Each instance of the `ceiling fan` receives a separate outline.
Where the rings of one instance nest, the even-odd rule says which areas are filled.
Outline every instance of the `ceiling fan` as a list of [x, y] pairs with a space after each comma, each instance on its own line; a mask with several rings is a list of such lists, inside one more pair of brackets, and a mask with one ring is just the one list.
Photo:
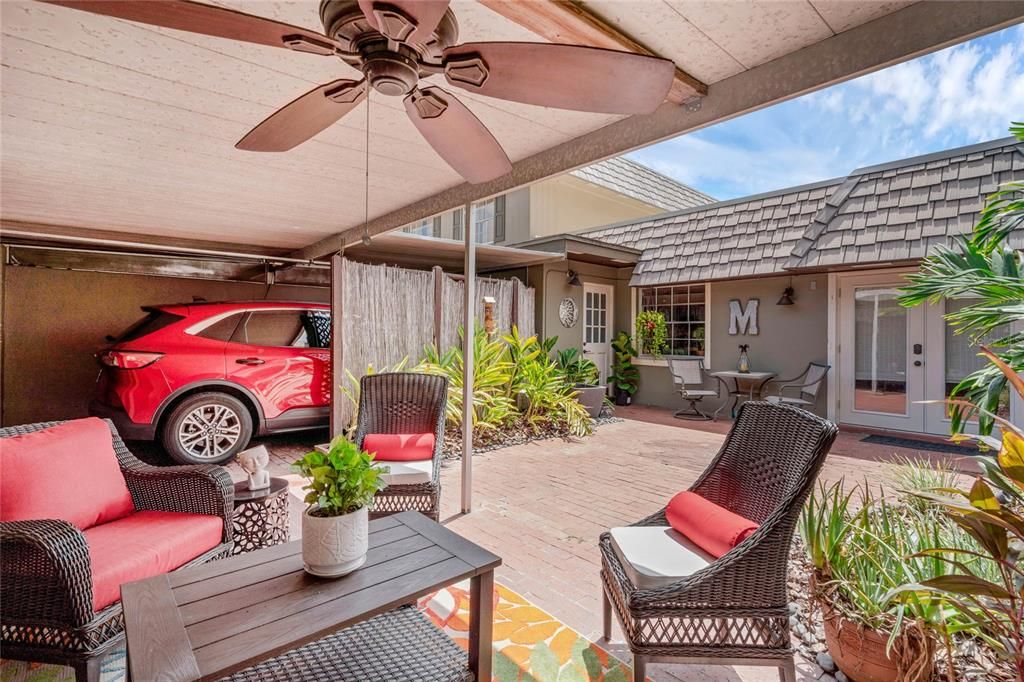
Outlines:
[[572, 45], [517, 42], [485, 42], [458, 44], [458, 24], [448, 0], [322, 0], [319, 10], [325, 34], [218, 6], [187, 0], [42, 0], [53, 4], [157, 26], [339, 58], [363, 73], [361, 80], [338, 79], [314, 88], [273, 113], [242, 138], [235, 147], [251, 151], [286, 151], [313, 137], [353, 110], [367, 97], [368, 86], [385, 96], [404, 97], [405, 111], [424, 138], [449, 165], [471, 183], [485, 182], [510, 172], [512, 163], [488, 129], [452, 93], [433, 85], [421, 85], [419, 80], [439, 73], [454, 87], [491, 97], [547, 107], [613, 114], [651, 113], [665, 98], [673, 80], [674, 64], [668, 60], [639, 54]]

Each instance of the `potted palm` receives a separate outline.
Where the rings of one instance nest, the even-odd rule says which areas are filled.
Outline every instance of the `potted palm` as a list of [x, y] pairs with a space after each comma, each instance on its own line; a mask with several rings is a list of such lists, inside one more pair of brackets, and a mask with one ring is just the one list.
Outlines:
[[365, 562], [368, 548], [368, 509], [375, 494], [386, 486], [380, 476], [383, 470], [374, 466], [373, 456], [340, 435], [332, 441], [327, 453], [312, 451], [294, 463], [293, 468], [310, 482], [303, 488], [308, 491], [304, 499], [308, 506], [302, 517], [302, 551], [305, 570], [310, 574], [323, 577], [338, 577], [354, 571]]
[[592, 418], [597, 418], [600, 414], [607, 392], [607, 388], [599, 382], [599, 370], [594, 362], [582, 356], [578, 348], [569, 348], [558, 352], [556, 359], [556, 364], [563, 375], [565, 382], [576, 391], [577, 399], [584, 407]]
[[610, 380], [615, 389], [615, 401], [617, 405], [627, 405], [631, 403], [632, 397], [638, 389], [639, 377], [639, 369], [631, 362], [637, 354], [637, 350], [633, 345], [630, 335], [624, 331], [620, 331], [611, 344], [614, 354], [614, 359], [612, 373]]

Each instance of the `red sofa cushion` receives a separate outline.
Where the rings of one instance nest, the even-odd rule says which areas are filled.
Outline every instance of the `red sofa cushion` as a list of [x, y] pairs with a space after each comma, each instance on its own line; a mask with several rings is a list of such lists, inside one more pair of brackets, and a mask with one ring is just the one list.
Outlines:
[[223, 520], [218, 516], [146, 510], [138, 512], [109, 523], [94, 526], [84, 531], [91, 561], [93, 586], [93, 610], [97, 612], [120, 600], [120, 585], [166, 573], [179, 567], [218, 545], [223, 535]]
[[364, 437], [362, 446], [365, 451], [375, 454], [375, 459], [379, 461], [416, 461], [432, 459], [435, 445], [435, 436], [432, 432], [423, 434], [368, 434]]
[[113, 448], [110, 429], [106, 423], [96, 417], [71, 421], [45, 429], [4, 439], [0, 443], [2, 474], [0, 478], [0, 521], [53, 519], [65, 520], [83, 530], [97, 524], [115, 520], [133, 512], [135, 508]]
[[666, 517], [671, 527], [682, 534], [709, 554], [717, 558], [723, 555], [742, 542], [759, 528], [758, 524], [716, 504], [691, 491], [683, 491], [671, 499], [666, 510]]

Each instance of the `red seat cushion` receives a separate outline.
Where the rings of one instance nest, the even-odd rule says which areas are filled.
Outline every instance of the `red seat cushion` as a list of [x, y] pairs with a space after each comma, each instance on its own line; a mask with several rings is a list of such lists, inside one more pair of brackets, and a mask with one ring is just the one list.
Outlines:
[[0, 521], [55, 519], [64, 520], [83, 530], [95, 525], [118, 519], [134, 512], [135, 508], [113, 448], [111, 432], [107, 424], [96, 417], [67, 422], [37, 431], [3, 439], [0, 443], [0, 461], [3, 465], [0, 480]]
[[432, 432], [422, 434], [367, 434], [364, 438], [362, 447], [366, 451], [375, 454], [375, 459], [379, 461], [415, 461], [432, 459], [435, 445], [435, 436]]
[[666, 516], [670, 526], [714, 557], [720, 557], [742, 542], [759, 528], [758, 524], [716, 504], [691, 491], [683, 491], [671, 499], [666, 510]]
[[89, 549], [92, 569], [93, 591], [93, 608], [96, 612], [120, 600], [120, 585], [166, 573], [179, 567], [218, 545], [223, 535], [223, 519], [217, 516], [158, 511], [140, 511], [120, 519], [87, 529], [84, 533]]

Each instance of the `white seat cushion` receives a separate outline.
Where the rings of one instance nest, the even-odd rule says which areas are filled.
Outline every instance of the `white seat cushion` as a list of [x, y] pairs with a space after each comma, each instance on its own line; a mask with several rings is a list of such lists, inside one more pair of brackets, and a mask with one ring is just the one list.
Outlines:
[[433, 463], [431, 459], [426, 460], [404, 461], [391, 461], [375, 463], [378, 468], [388, 468], [389, 472], [381, 474], [381, 479], [389, 485], [412, 485], [429, 483], [432, 479], [433, 469]]
[[699, 389], [680, 389], [680, 393], [685, 397], [690, 396], [694, 397], [717, 396], [718, 392], [713, 390]]
[[781, 403], [786, 404], [809, 405], [813, 404], [810, 401], [800, 398], [785, 396], [769, 396], [765, 399], [772, 403], [778, 404]]
[[661, 587], [693, 574], [713, 562], [714, 558], [692, 543], [683, 535], [668, 526], [636, 526], [611, 528], [611, 545], [632, 583], [640, 589]]

